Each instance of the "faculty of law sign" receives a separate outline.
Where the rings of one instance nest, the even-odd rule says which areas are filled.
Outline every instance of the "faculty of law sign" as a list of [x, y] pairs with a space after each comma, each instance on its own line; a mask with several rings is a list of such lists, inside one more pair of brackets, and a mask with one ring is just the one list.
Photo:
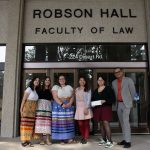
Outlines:
[[[106, 9], [99, 9], [99, 11], [94, 13], [94, 10], [92, 9], [82, 9], [76, 8], [78, 9], [43, 9], [45, 10], [35, 9], [33, 11], [33, 19], [39, 19], [43, 18], [47, 19], [56, 18], [54, 19], [67, 18], [84, 18], [84, 19], [88, 18], [92, 18], [95, 13], [98, 14], [100, 18], [135, 18], [137, 17], [131, 9], [124, 10], [122, 9], [116, 10], [118, 9], [110, 9], [112, 10]], [[35, 34], [82, 34], [84, 31], [84, 27], [70, 26], [72, 27], [51, 27], [47, 28], [43, 27], [43, 28], [36, 27], [35, 30]], [[129, 27], [121, 27], [118, 29], [117, 29], [114, 27], [112, 27], [112, 33], [117, 34], [132, 34], [133, 32], [133, 27], [131, 26]], [[106, 27], [91, 27], [89, 31], [87, 31], [93, 34], [100, 33], [104, 32], [105, 28]]]
[[144, 8], [144, 4], [142, 0], [136, 0], [136, 5], [133, 5], [133, 1], [135, 2], [135, 0], [111, 0], [105, 0], [107, 1], [99, 0], [100, 1], [94, 0], [85, 2], [85, 0], [69, 0], [41, 1], [35, 1], [27, 1], [25, 18], [26, 22], [25, 24], [24, 39], [25, 42], [33, 42], [37, 43], [44, 42], [89, 42], [146, 42], [146, 36], [145, 21], [144, 19], [145, 15]]

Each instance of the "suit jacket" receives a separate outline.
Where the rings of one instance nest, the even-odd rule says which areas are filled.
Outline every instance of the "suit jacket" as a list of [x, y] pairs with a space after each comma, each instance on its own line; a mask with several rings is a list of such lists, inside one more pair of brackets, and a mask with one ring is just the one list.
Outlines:
[[[132, 79], [127, 77], [123, 77], [121, 87], [121, 93], [123, 101], [123, 102], [127, 108], [131, 108], [133, 105], [133, 100], [136, 93], [135, 87], [134, 83]], [[117, 100], [118, 92], [118, 83], [116, 78], [112, 83], [112, 87], [115, 93], [116, 98]]]

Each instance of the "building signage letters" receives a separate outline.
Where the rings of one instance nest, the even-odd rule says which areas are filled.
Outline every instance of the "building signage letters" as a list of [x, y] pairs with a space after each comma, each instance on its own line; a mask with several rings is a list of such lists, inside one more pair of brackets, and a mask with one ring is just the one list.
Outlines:
[[[91, 18], [93, 17], [95, 12], [94, 11], [93, 9], [73, 9], [75, 10], [69, 9], [63, 9], [65, 10], [59, 9], [53, 9], [55, 10], [49, 9], [42, 10], [38, 9], [34, 9], [33, 12], [33, 17], [34, 19], [45, 18]], [[126, 11], [122, 9], [110, 9], [112, 10], [108, 9], [100, 9], [98, 13], [99, 13], [99, 17], [103, 18], [107, 17], [105, 18], [115, 18], [113, 17], [122, 18], [136, 18], [137, 16], [133, 13], [131, 9], [126, 10]]]
[[[98, 19], [114, 19], [112, 18], [121, 19], [133, 19], [137, 18], [137, 16], [135, 12], [131, 9], [94, 9], [78, 9], [80, 8], [75, 9], [71, 9], [67, 8], [68, 9], [43, 9], [45, 10], [39, 9], [33, 9], [33, 20], [37, 20], [44, 19], [48, 20], [53, 19], [53, 23], [55, 20], [56, 22], [60, 20], [58, 19], [67, 19], [71, 18], [76, 19], [85, 19], [96, 18], [97, 21], [98, 17], [100, 18]], [[43, 35], [48, 34], [53, 35], [58, 34], [56, 35], [66, 34], [64, 35], [75, 34], [81, 34], [85, 32], [86, 32], [90, 33], [94, 35], [97, 34], [101, 34], [108, 31], [106, 25], [104, 26], [98, 25], [100, 26], [91, 26], [87, 31], [86, 24], [83, 27], [76, 23], [76, 26], [61, 26], [56, 25], [56, 26], [39, 27], [35, 27], [34, 32], [37, 35], [41, 34]], [[111, 29], [112, 34], [132, 34], [134, 31], [134, 27], [132, 26], [123, 26], [125, 27], [119, 26], [121, 27], [116, 26], [112, 26], [112, 31]], [[101, 23], [101, 20], [99, 20], [99, 23]]]

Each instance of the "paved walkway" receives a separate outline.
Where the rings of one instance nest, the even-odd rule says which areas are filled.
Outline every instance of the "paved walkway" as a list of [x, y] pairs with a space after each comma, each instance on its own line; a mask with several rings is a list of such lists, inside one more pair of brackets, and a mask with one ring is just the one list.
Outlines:
[[[28, 150], [26, 149], [33, 150], [105, 150], [107, 149], [103, 146], [98, 146], [98, 140], [99, 136], [91, 136], [88, 143], [89, 144], [83, 145], [81, 143], [73, 144], [67, 144], [63, 145], [59, 144], [56, 143], [50, 146], [46, 145], [43, 146], [35, 143], [34, 147], [25, 147], [25, 148], [20, 145], [20, 141], [19, 138], [4, 138], [0, 137], [0, 150]], [[133, 135], [132, 138], [132, 147], [128, 150], [132, 149], [133, 150], [150, 150], [150, 135]], [[114, 135], [113, 134], [113, 138], [114, 142], [116, 142], [120, 141], [121, 137], [122, 136]], [[126, 150], [120, 146], [116, 145], [110, 149], [115, 150]]]

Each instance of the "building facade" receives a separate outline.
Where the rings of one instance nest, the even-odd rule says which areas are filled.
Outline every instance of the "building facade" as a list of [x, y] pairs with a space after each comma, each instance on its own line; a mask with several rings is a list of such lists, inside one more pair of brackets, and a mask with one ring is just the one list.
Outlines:
[[[126, 75], [132, 78], [140, 97], [140, 101], [134, 104], [130, 117], [132, 133], [150, 133], [150, 113], [149, 82], [150, 78], [149, 74], [150, 68], [150, 4], [149, 0], [77, 0], [0, 0], [0, 72], [0, 103], [1, 137], [15, 137], [19, 135], [19, 128], [20, 116], [19, 111], [22, 95], [24, 90], [33, 76], [37, 76], [43, 79], [46, 75], [50, 76], [52, 80], [52, 84], [55, 84], [58, 75], [62, 73], [66, 75], [69, 83], [75, 88], [77, 85], [78, 78], [81, 74], [87, 76], [92, 90], [96, 88], [97, 84], [97, 77], [101, 74], [107, 75], [107, 83], [109, 86], [114, 79], [113, 72], [114, 67], [121, 67], [125, 69]], [[115, 106], [113, 106], [113, 120], [111, 124], [113, 132], [120, 132]], [[1, 60], [5, 56], [5, 61]], [[6, 56], [4, 54], [6, 50]]]

